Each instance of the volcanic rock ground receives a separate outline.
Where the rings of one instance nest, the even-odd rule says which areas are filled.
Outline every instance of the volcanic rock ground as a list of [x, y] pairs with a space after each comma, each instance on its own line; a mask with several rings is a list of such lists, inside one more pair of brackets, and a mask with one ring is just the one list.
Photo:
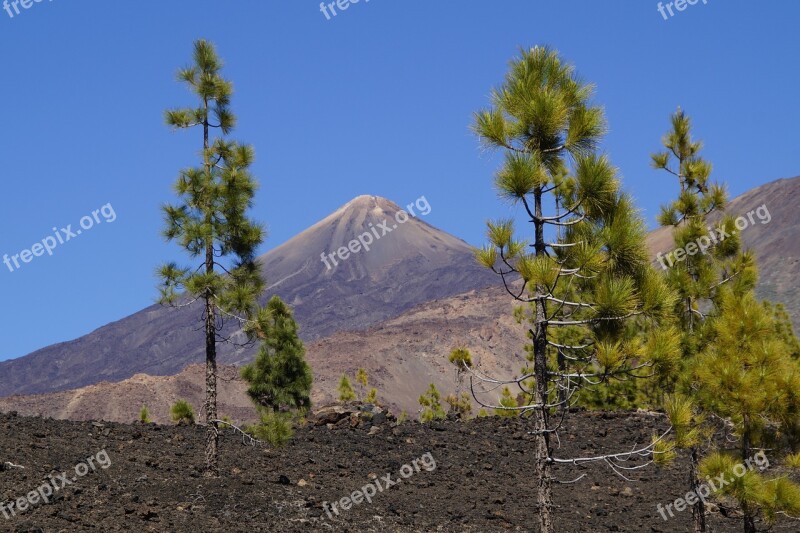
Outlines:
[[[290, 445], [281, 449], [245, 446], [240, 437], [226, 431], [221, 442], [221, 478], [212, 480], [201, 477], [204, 428], [59, 421], [0, 414], [0, 463], [10, 461], [26, 469], [6, 468], [0, 471], [0, 502], [15, 499], [37, 488], [49, 473], [73, 472], [76, 464], [105, 449], [112, 465], [76, 480], [47, 505], [40, 504], [23, 514], [6, 519], [0, 513], [0, 530], [20, 532], [49, 531], [173, 531], [178, 532], [283, 531], [445, 531], [462, 532], [534, 531], [535, 493], [531, 465], [530, 421], [489, 417], [466, 422], [442, 421], [424, 426], [412, 421], [395, 427], [385, 425], [374, 435], [361, 428], [313, 426], [300, 427]], [[628, 482], [601, 465], [558, 468], [558, 480], [568, 481], [585, 474], [578, 483], [556, 485], [554, 497], [557, 531], [570, 532], [644, 531], [669, 532], [690, 530], [690, 512], [684, 511], [666, 523], [658, 514], [655, 505], [668, 503], [686, 493], [684, 462], [665, 468], [651, 466], [631, 474]], [[667, 426], [662, 416], [644, 413], [584, 413], [572, 413], [561, 437], [557, 457], [584, 456], [641, 445]], [[435, 459], [436, 469], [420, 471], [377, 494], [371, 504], [363, 503], [330, 519], [322, 507], [323, 501], [336, 501], [387, 473], [398, 480], [401, 468], [428, 453]], [[742, 522], [722, 516], [716, 509], [709, 518], [714, 532], [740, 531]], [[798, 531], [797, 522], [781, 521], [772, 532]]]

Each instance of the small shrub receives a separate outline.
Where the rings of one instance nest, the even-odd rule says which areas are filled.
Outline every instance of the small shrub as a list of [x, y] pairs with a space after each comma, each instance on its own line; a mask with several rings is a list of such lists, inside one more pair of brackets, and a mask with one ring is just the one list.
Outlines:
[[352, 401], [356, 399], [356, 395], [350, 382], [346, 374], [343, 374], [338, 385], [337, 390], [339, 394], [339, 400], [342, 402], [347, 402]]
[[259, 423], [246, 428], [246, 431], [258, 439], [268, 442], [274, 446], [279, 447], [283, 446], [289, 442], [294, 434], [292, 424], [292, 414], [264, 409], [260, 414], [260, 419]]
[[443, 419], [447, 416], [441, 404], [441, 395], [433, 383], [429, 385], [428, 391], [419, 398], [419, 403], [423, 408], [423, 409], [420, 415], [420, 421], [426, 423], [436, 419]]
[[397, 419], [397, 425], [402, 424], [406, 422], [408, 418], [408, 413], [404, 410], [403, 410]]
[[296, 413], [294, 421], [297, 427], [302, 428], [304, 428], [309, 425], [309, 421], [308, 419], [303, 412], [299, 412], [301, 413]]
[[366, 397], [365, 402], [371, 404], [377, 404], [377, 392], [378, 392], [376, 388], [372, 388], [369, 392]]
[[503, 387], [502, 396], [500, 400], [500, 405], [507, 408], [512, 408], [510, 409], [495, 409], [495, 415], [503, 417], [515, 417], [520, 415], [520, 411], [516, 409], [519, 405], [517, 400], [513, 395], [511, 391], [508, 387]]
[[795, 469], [800, 469], [800, 453], [791, 454], [787, 455], [785, 460], [788, 467]]
[[361, 394], [363, 396], [368, 387], [368, 376], [364, 368], [359, 368], [356, 373], [355, 378], [356, 383], [359, 385]]
[[468, 417], [472, 411], [472, 403], [469, 394], [462, 391], [460, 397], [454, 394], [450, 394], [445, 398], [445, 402], [449, 405], [449, 412], [455, 412], [461, 419]]
[[173, 421], [179, 424], [183, 423], [194, 424], [195, 420], [195, 415], [192, 406], [185, 400], [178, 400], [171, 408], [171, 416]]
[[152, 422], [149, 415], [149, 411], [147, 407], [143, 405], [139, 413], [139, 421], [144, 424], [148, 424]]

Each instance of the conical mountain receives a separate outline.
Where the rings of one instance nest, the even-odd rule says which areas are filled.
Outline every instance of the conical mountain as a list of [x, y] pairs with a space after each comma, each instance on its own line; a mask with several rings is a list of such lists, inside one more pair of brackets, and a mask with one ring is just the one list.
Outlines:
[[[321, 221], [260, 258], [268, 287], [263, 296], [263, 302], [276, 293], [293, 306], [304, 340], [314, 340], [337, 332], [363, 330], [423, 303], [496, 284], [495, 276], [475, 264], [470, 247], [464, 242], [424, 222], [424, 216], [431, 211], [431, 205], [423, 197], [403, 208], [386, 199], [374, 196], [360, 196], [349, 202]], [[120, 381], [141, 372], [156, 375], [173, 375], [189, 364], [204, 361], [203, 335], [198, 329], [199, 304], [176, 310], [155, 305], [77, 339], [47, 347], [21, 358], [0, 363], [0, 396], [39, 393], [70, 389], [102, 381]], [[244, 363], [252, 359], [256, 347], [234, 349], [229, 345], [220, 345], [219, 358], [221, 363]], [[329, 269], [321, 257], [325, 253]]]

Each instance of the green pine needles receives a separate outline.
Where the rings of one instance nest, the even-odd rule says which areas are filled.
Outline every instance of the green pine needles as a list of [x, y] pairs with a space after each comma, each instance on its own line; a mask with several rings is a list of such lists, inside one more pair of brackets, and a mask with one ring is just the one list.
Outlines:
[[434, 383], [430, 383], [428, 390], [418, 399], [419, 403], [422, 408], [420, 414], [420, 422], [425, 423], [438, 419], [443, 419], [446, 417], [446, 413], [441, 403], [441, 395]]
[[195, 424], [195, 416], [193, 407], [185, 400], [179, 400], [172, 406], [170, 411], [172, 420], [179, 424]]
[[228, 320], [247, 320], [255, 313], [258, 297], [265, 286], [255, 261], [256, 251], [265, 236], [262, 226], [249, 219], [246, 213], [252, 206], [257, 183], [248, 170], [254, 158], [254, 148], [225, 139], [237, 122], [230, 108], [232, 84], [221, 75], [222, 63], [211, 43], [200, 39], [194, 44], [193, 64], [178, 71], [178, 80], [186, 85], [196, 99], [196, 106], [170, 110], [165, 113], [166, 124], [177, 129], [197, 129], [201, 160], [198, 165], [183, 169], [173, 187], [180, 201], [162, 206], [165, 219], [164, 238], [180, 246], [193, 262], [188, 267], [170, 263], [159, 268], [161, 303], [169, 305], [188, 305], [199, 301], [198, 318], [204, 325], [206, 353], [206, 390], [205, 417], [208, 422], [206, 453], [206, 476], [218, 476], [217, 379], [216, 344], [227, 340], [218, 334]]
[[241, 372], [242, 377], [248, 384], [247, 392], [259, 414], [259, 422], [247, 428], [255, 437], [266, 441], [275, 446], [284, 446], [293, 437], [293, 420], [304, 415], [312, 408], [310, 396], [313, 379], [311, 368], [305, 360], [305, 348], [298, 334], [298, 326], [289, 307], [277, 296], [273, 296], [265, 308], [259, 309], [255, 318], [246, 328], [249, 334], [263, 341], [254, 362], [244, 367]]
[[256, 336], [262, 338], [262, 345], [254, 362], [244, 367], [240, 373], [249, 386], [246, 392], [258, 407], [277, 412], [281, 410], [298, 410], [305, 413], [311, 406], [310, 394], [313, 378], [311, 369], [305, 360], [305, 348], [298, 335], [298, 327], [291, 310], [278, 296], [273, 296], [265, 308], [260, 309], [255, 320], [254, 332]]
[[[701, 476], [724, 475], [735, 481], [715, 496], [732, 499], [740, 507], [745, 533], [753, 533], [758, 513], [771, 522], [778, 513], [794, 513], [800, 507], [800, 488], [785, 478], [751, 470], [741, 476], [732, 476], [733, 467], [750, 460], [756, 450], [796, 448], [800, 434], [800, 366], [796, 357], [798, 344], [783, 307], [757, 302], [754, 291], [757, 275], [753, 254], [743, 250], [734, 226], [734, 218], [724, 212], [728, 199], [724, 187], [711, 181], [711, 164], [701, 156], [702, 143], [692, 138], [691, 119], [680, 109], [671, 118], [671, 129], [663, 138], [664, 151], [652, 155], [653, 166], [678, 182], [678, 197], [662, 208], [659, 223], [673, 229], [675, 251], [657, 254], [667, 282], [678, 296], [673, 310], [674, 322], [680, 344], [680, 357], [677, 366], [657, 368], [654, 381], [643, 388], [649, 398], [663, 405], [673, 427], [672, 436], [657, 443], [658, 462], [669, 462], [683, 449], [689, 456], [689, 490], [696, 493], [701, 489]], [[692, 504], [693, 531], [707, 531], [705, 501], [701, 497]], [[738, 444], [738, 453], [718, 449], [714, 443], [720, 426], [709, 421], [722, 421], [727, 428], [724, 440]], [[723, 240], [713, 238], [717, 227], [730, 235]]]
[[[529, 365], [518, 378], [500, 383], [522, 391], [526, 402], [515, 410], [533, 415], [536, 437], [535, 448], [539, 531], [552, 532], [552, 466], [556, 461], [549, 441], [559, 425], [550, 418], [554, 409], [565, 415], [566, 407], [576, 400], [576, 391], [617, 379], [628, 379], [675, 358], [676, 347], [667, 336], [655, 335], [673, 307], [674, 297], [650, 264], [645, 243], [645, 227], [629, 197], [621, 191], [617, 172], [608, 158], [597, 151], [606, 126], [603, 110], [592, 102], [593, 87], [579, 79], [571, 65], [564, 63], [555, 51], [540, 46], [522, 52], [512, 63], [504, 83], [492, 92], [490, 108], [475, 114], [474, 129], [485, 146], [503, 153], [504, 161], [494, 180], [500, 197], [524, 210], [525, 231], [512, 219], [491, 222], [488, 226], [489, 244], [477, 252], [478, 261], [499, 275], [510, 295], [522, 305], [517, 318], [529, 324]], [[475, 397], [486, 408], [509, 411], [510, 405], [488, 405]], [[652, 332], [643, 341], [641, 330]]]
[[337, 389], [339, 401], [345, 403], [357, 400], [356, 394], [349, 379], [346, 374], [343, 374], [338, 384]]

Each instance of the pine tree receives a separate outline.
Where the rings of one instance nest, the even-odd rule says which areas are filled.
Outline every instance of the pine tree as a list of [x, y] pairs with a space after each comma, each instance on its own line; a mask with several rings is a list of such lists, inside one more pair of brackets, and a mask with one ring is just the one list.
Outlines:
[[342, 374], [340, 381], [337, 388], [337, 391], [339, 395], [339, 401], [344, 402], [344, 403], [356, 400], [356, 395], [351, 384], [349, 379], [346, 374]]
[[[707, 319], [717, 314], [720, 296], [726, 289], [742, 294], [755, 285], [754, 261], [751, 254], [743, 253], [733, 218], [722, 213], [728, 201], [725, 187], [711, 180], [712, 165], [701, 156], [703, 143], [692, 138], [692, 121], [680, 108], [671, 118], [671, 129], [662, 140], [664, 151], [651, 155], [653, 166], [678, 183], [679, 193], [675, 200], [662, 206], [658, 223], [673, 230], [674, 249], [666, 254], [658, 253], [657, 260], [668, 284], [678, 296], [674, 311], [677, 330], [671, 330], [680, 339], [681, 355], [678, 366], [660, 369], [650, 391], [657, 403], [665, 403], [664, 395], [678, 392], [679, 396], [670, 397], [665, 406], [673, 425], [702, 420], [693, 401], [694, 395], [689, 383], [679, 383], [680, 376], [690, 376], [697, 354], [705, 350], [713, 339], [712, 321]], [[687, 450], [690, 458], [689, 489], [695, 492], [700, 485], [697, 472], [701, 453], [699, 439], [678, 437], [673, 444], [678, 448]], [[706, 531], [705, 502], [700, 498], [692, 507], [694, 531]], [[699, 426], [683, 428], [685, 435], [701, 434], [706, 430]], [[721, 233], [712, 228], [712, 219], [717, 218]], [[685, 419], [686, 410], [695, 414], [691, 419]], [[721, 239], [720, 234], [730, 234]]]
[[[198, 107], [166, 111], [165, 116], [168, 125], [179, 129], [198, 128], [202, 130], [202, 162], [198, 167], [182, 170], [174, 186], [181, 203], [163, 206], [166, 226], [163, 233], [167, 241], [176, 241], [197, 264], [185, 268], [169, 263], [160, 268], [161, 286], [161, 303], [173, 305], [178, 301], [180, 292], [185, 291], [186, 306], [198, 300], [202, 302], [201, 318], [204, 324], [206, 357], [206, 389], [205, 416], [207, 425], [206, 476], [218, 476], [217, 379], [216, 343], [226, 338], [219, 336], [227, 318], [236, 316], [249, 318], [255, 310], [257, 296], [263, 291], [263, 283], [255, 258], [256, 250], [263, 239], [263, 228], [247, 218], [246, 211], [250, 208], [257, 185], [248, 171], [254, 156], [252, 147], [224, 140], [234, 127], [235, 119], [229, 108], [232, 85], [220, 75], [222, 64], [212, 44], [201, 39], [194, 44], [194, 64], [179, 71], [178, 76], [198, 98]], [[216, 139], [210, 138], [214, 129], [222, 135]]]
[[292, 423], [293, 413], [287, 412], [279, 412], [267, 409], [259, 409], [259, 423], [244, 428], [246, 432], [252, 434], [255, 438], [263, 440], [268, 442], [274, 446], [279, 447], [283, 446], [290, 441], [294, 433]]
[[466, 392], [462, 392], [459, 394], [450, 394], [445, 397], [445, 402], [449, 405], [448, 414], [453, 413], [457, 418], [462, 419], [466, 418], [472, 413], [472, 405], [471, 396]]
[[355, 380], [358, 385], [359, 385], [362, 399], [364, 397], [368, 387], [368, 377], [366, 372], [364, 368], [359, 368], [356, 373]]
[[[776, 325], [768, 308], [758, 303], [752, 290], [743, 296], [731, 291], [722, 295], [720, 316], [713, 321], [714, 340], [698, 358], [694, 373], [694, 386], [699, 402], [704, 409], [731, 423], [739, 443], [738, 458], [721, 452], [713, 453], [701, 461], [701, 471], [706, 475], [728, 474], [737, 463], [742, 464], [753, 458], [755, 450], [769, 446], [773, 450], [777, 447], [770, 433], [788, 424], [796, 424], [797, 396], [800, 385], [800, 364], [792, 358], [785, 342], [775, 334]], [[724, 492], [737, 500], [742, 511], [745, 533], [755, 533], [755, 519], [761, 509], [769, 520], [778, 512], [794, 513], [800, 509], [800, 487], [784, 480], [769, 479], [756, 472], [749, 472], [746, 476], [737, 478]], [[776, 494], [776, 482], [783, 488]]]
[[[643, 343], [637, 329], [652, 329], [672, 306], [673, 296], [649, 263], [644, 240], [646, 231], [629, 197], [621, 193], [617, 174], [607, 157], [598, 155], [596, 148], [606, 128], [602, 109], [591, 103], [592, 87], [580, 81], [571, 66], [564, 64], [556, 52], [538, 47], [525, 51], [512, 63], [503, 85], [492, 93], [492, 108], [475, 114], [475, 130], [488, 147], [503, 151], [506, 159], [494, 182], [501, 197], [521, 206], [531, 227], [532, 242], [516, 239], [513, 219], [488, 224], [489, 245], [476, 254], [480, 262], [502, 276], [504, 285], [513, 298], [524, 304], [519, 314], [529, 322], [531, 368], [522, 376], [504, 383], [525, 389], [527, 401], [516, 410], [531, 413], [535, 426], [534, 473], [537, 481], [538, 531], [550, 533], [552, 529], [552, 467], [573, 461], [554, 457], [550, 441], [560, 425], [550, 417], [557, 408], [564, 417], [577, 389], [636, 374], [651, 365], [661, 365], [675, 356], [675, 348], [667, 337], [654, 335]], [[624, 455], [612, 454], [588, 460], [613, 462]], [[637, 451], [643, 455], [651, 453], [652, 444]], [[471, 379], [482, 379], [473, 371]]]
[[253, 363], [244, 367], [241, 373], [243, 378], [249, 385], [247, 392], [257, 407], [277, 412], [283, 410], [293, 410], [308, 411], [311, 406], [310, 396], [313, 378], [311, 369], [305, 360], [305, 348], [298, 335], [298, 327], [291, 310], [276, 294], [269, 301], [266, 307], [259, 311], [252, 327], [255, 335], [263, 339], [261, 348]]
[[782, 340], [789, 350], [790, 356], [796, 360], [800, 360], [800, 341], [795, 335], [793, 325], [790, 317], [783, 303], [772, 304], [771, 302], [765, 301], [763, 304], [772, 317], [775, 325], [775, 331], [778, 337]]
[[[679, 195], [673, 202], [662, 206], [658, 219], [660, 224], [673, 230], [674, 249], [666, 254], [659, 253], [657, 259], [670, 286], [679, 296], [675, 309], [681, 333], [682, 358], [681, 362], [684, 369], [691, 363], [695, 355], [704, 349], [709, 341], [707, 316], [714, 314], [719, 294], [726, 284], [741, 295], [756, 285], [753, 254], [741, 252], [741, 240], [736, 230], [734, 217], [723, 215], [729, 198], [724, 186], [711, 181], [712, 165], [700, 155], [704, 143], [693, 139], [691, 120], [680, 108], [671, 118], [672, 129], [663, 138], [664, 151], [652, 155], [652, 165], [679, 183]], [[660, 389], [666, 392], [674, 392], [676, 386], [675, 379], [681, 372], [671, 372], [672, 382], [659, 382]], [[721, 218], [713, 228], [711, 221], [715, 218]]]
[[420, 396], [419, 403], [422, 407], [420, 415], [420, 421], [426, 423], [436, 419], [442, 419], [446, 417], [446, 414], [441, 404], [441, 396], [435, 384], [431, 383], [426, 393]]
[[171, 408], [171, 416], [173, 421], [179, 424], [194, 424], [195, 420], [194, 410], [190, 404], [185, 400], [178, 400]]
[[452, 350], [448, 357], [449, 362], [453, 364], [456, 368], [456, 389], [455, 393], [456, 397], [460, 396], [460, 390], [463, 384], [464, 375], [473, 365], [471, 354], [468, 349], [461, 347]]
[[371, 388], [367, 394], [365, 398], [365, 403], [372, 404], [376, 404], [378, 403], [377, 398], [378, 390], [375, 388]]
[[520, 415], [518, 400], [514, 396], [509, 388], [506, 385], [502, 390], [502, 394], [499, 403], [501, 407], [495, 409], [494, 414], [501, 417], [516, 417]]
[[468, 349], [461, 347], [452, 350], [448, 357], [449, 362], [453, 364], [456, 368], [456, 386], [455, 393], [445, 397], [445, 401], [449, 407], [448, 411], [455, 414], [459, 418], [466, 418], [472, 413], [472, 403], [470, 395], [466, 392], [461, 391], [465, 375], [473, 365], [471, 354]]

